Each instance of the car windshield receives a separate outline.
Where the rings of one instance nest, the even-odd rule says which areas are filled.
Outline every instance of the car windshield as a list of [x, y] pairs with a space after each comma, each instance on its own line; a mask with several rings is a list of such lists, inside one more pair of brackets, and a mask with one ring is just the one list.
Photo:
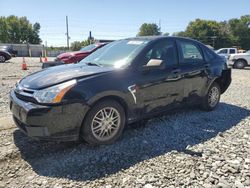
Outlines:
[[95, 44], [92, 44], [81, 48], [80, 51], [91, 51], [97, 47], [99, 45]]
[[128, 66], [131, 62], [134, 57], [143, 49], [148, 42], [147, 40], [138, 40], [140, 39], [130, 40], [126, 39], [124, 40], [120, 40], [110, 43], [107, 45], [99, 49], [81, 61], [80, 63], [89, 63], [96, 64], [102, 66], [111, 66], [116, 68], [120, 68]]
[[250, 54], [250, 50], [249, 50], [245, 52], [248, 54]]

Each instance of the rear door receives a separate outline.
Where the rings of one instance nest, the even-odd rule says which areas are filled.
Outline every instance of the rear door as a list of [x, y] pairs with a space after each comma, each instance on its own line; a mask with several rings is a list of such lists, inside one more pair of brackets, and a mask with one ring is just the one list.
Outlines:
[[179, 59], [181, 72], [181, 75], [184, 81], [184, 91], [183, 95], [184, 99], [185, 99], [190, 102], [194, 102], [198, 100], [203, 94], [204, 89], [208, 80], [208, 76], [210, 65], [211, 64], [206, 63], [201, 49], [198, 43], [197, 42], [185, 39], [177, 39], [177, 43], [179, 55]]

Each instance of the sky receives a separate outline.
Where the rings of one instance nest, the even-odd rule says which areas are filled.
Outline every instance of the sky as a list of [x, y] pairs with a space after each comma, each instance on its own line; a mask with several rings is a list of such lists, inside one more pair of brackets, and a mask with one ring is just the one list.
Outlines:
[[238, 18], [243, 15], [250, 14], [250, 0], [239, 0], [235, 1], [231, 0], [171, 0], [93, 0], [17, 0], [0, 0], [0, 16], [7, 16], [11, 15], [22, 16], [26, 16], [32, 23], [39, 22], [41, 26], [40, 35], [44, 45], [47, 40], [47, 46], [66, 46], [66, 15], [68, 15], [70, 42], [77, 41], [81, 41], [87, 39], [90, 30], [94, 38], [99, 39], [117, 39], [131, 37], [135, 37], [142, 23], [155, 23], [161, 26], [161, 30], [163, 33], [167, 32], [171, 34], [174, 32], [184, 31], [189, 22], [197, 18], [221, 21], [227, 20], [233, 18]]

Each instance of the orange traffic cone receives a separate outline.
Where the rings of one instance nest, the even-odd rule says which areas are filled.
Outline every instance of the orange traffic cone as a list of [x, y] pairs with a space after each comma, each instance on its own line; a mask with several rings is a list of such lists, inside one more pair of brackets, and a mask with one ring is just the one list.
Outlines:
[[40, 63], [44, 62], [42, 61], [42, 57], [40, 55]]
[[48, 60], [46, 56], [44, 59], [44, 62], [47, 62]]
[[25, 58], [23, 56], [22, 68], [21, 66], [22, 70], [27, 70], [27, 65], [25, 61]]

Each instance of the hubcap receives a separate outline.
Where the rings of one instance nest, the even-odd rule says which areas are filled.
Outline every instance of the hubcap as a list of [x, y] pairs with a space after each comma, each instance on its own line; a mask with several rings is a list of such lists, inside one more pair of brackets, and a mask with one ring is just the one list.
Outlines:
[[244, 63], [242, 61], [238, 61], [237, 65], [239, 69], [240, 68], [244, 67]]
[[105, 141], [110, 139], [114, 137], [118, 131], [120, 126], [121, 120], [120, 114], [115, 108], [111, 107], [106, 107], [97, 112], [92, 121], [91, 127], [93, 135], [100, 141]]
[[208, 102], [211, 107], [215, 107], [217, 105], [219, 98], [219, 91], [217, 87], [213, 87], [209, 92], [208, 97]]
[[5, 61], [5, 57], [0, 55], [0, 62], [4, 62]]

